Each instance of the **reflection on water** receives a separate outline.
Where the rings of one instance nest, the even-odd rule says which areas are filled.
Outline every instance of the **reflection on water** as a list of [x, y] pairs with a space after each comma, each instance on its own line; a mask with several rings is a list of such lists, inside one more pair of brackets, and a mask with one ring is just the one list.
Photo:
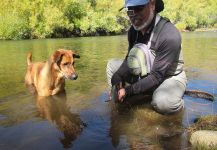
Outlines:
[[215, 80], [213, 79], [217, 77], [216, 75], [203, 74], [202, 75], [200, 71], [198, 71], [196, 80], [195, 77], [191, 77], [189, 78], [188, 87], [189, 89], [193, 89], [205, 91], [210, 93], [214, 95], [215, 97], [215, 101], [213, 102], [198, 98], [195, 98], [185, 95], [184, 99], [185, 101], [185, 112], [183, 122], [183, 126], [187, 127], [193, 123], [194, 123], [195, 119], [199, 118], [201, 116], [209, 115], [213, 114], [217, 114], [217, 104], [216, 100], [217, 90], [217, 80]]
[[111, 135], [113, 145], [116, 147], [121, 143], [121, 139], [125, 138], [127, 142], [130, 149], [157, 149], [155, 150], [162, 149], [173, 149], [188, 148], [190, 143], [181, 143], [183, 139], [184, 128], [182, 126], [182, 118], [184, 111], [182, 111], [174, 115], [169, 115], [167, 116], [156, 113], [151, 107], [150, 100], [144, 103], [144, 99], [139, 99], [136, 100], [141, 103], [130, 105], [132, 104], [127, 104], [117, 105], [111, 102], [112, 111], [111, 120], [110, 137]]
[[36, 104], [39, 112], [39, 116], [42, 118], [47, 120], [56, 126], [60, 132], [61, 131], [64, 135], [64, 137], [62, 138], [60, 138], [61, 143], [63, 144], [64, 148], [70, 148], [73, 140], [75, 140], [77, 137], [81, 132], [84, 126], [84, 124], [79, 117], [79, 115], [71, 113], [69, 109], [66, 104], [66, 96], [64, 92], [63, 94], [54, 96], [46, 97], [37, 97]]
[[[133, 100], [134, 104], [129, 104], [117, 107], [109, 103], [105, 102], [108, 98], [107, 84], [105, 70], [107, 61], [112, 58], [123, 58], [127, 50], [127, 35], [122, 36], [96, 37], [70, 38], [68, 39], [55, 39], [12, 41], [0, 41], [0, 137], [0, 149], [5, 150], [39, 150], [47, 150], [76, 149], [74, 150], [99, 149], [109, 150], [116, 149], [152, 149], [156, 150], [164, 149], [168, 150], [185, 149], [191, 149], [191, 145], [188, 142], [187, 135], [184, 128], [192, 124], [195, 119], [203, 115], [212, 114], [217, 114], [217, 102], [209, 102], [184, 95], [185, 109], [181, 112], [177, 114], [168, 116], [161, 115], [152, 110], [150, 104], [143, 101], [138, 101]], [[33, 61], [45, 61], [57, 48], [65, 48], [72, 49], [79, 53], [81, 59], [74, 64], [79, 77], [76, 81], [72, 81], [66, 80], [66, 95], [63, 95], [45, 98], [30, 95], [24, 85], [24, 78], [26, 70], [26, 55], [29, 51], [33, 51]], [[182, 33], [183, 41], [182, 47], [184, 51], [185, 67], [189, 82], [187, 88], [201, 90], [217, 95], [217, 34], [212, 32], [193, 32], [191, 33]], [[84, 122], [88, 125], [84, 127]]]

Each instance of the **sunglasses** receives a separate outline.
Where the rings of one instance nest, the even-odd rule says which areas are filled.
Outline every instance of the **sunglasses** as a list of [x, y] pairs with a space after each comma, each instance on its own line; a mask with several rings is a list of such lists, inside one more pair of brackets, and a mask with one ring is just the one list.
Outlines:
[[135, 16], [135, 13], [141, 12], [147, 5], [146, 3], [146, 5], [142, 5], [129, 7], [127, 8], [128, 10], [127, 11], [127, 15], [130, 17]]

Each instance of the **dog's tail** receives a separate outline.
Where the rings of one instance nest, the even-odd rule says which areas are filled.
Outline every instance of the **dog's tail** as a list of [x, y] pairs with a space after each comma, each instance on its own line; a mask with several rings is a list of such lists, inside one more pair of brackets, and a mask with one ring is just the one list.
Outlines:
[[32, 53], [30, 51], [27, 55], [27, 65], [31, 65], [32, 61]]
[[203, 91], [195, 90], [187, 90], [186, 89], [185, 94], [193, 97], [206, 99], [212, 101], [214, 101], [214, 96], [211, 94]]

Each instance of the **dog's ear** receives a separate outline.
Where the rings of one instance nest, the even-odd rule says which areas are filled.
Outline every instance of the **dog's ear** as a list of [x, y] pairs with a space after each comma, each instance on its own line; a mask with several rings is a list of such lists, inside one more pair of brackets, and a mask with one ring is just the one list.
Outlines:
[[56, 63], [60, 61], [62, 56], [63, 55], [61, 51], [57, 50], [53, 53], [53, 54], [51, 58], [51, 61], [54, 63]]
[[80, 58], [80, 55], [73, 52], [72, 55], [73, 58]]

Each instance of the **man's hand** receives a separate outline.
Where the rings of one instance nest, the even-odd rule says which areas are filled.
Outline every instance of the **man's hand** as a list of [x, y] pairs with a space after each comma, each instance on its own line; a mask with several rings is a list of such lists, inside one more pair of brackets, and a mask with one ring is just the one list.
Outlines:
[[110, 99], [113, 100], [115, 101], [113, 102], [119, 102], [119, 103], [123, 102], [126, 94], [125, 88], [123, 88], [123, 86], [122, 82], [119, 82], [117, 85], [113, 86], [109, 95], [110, 95]]
[[119, 89], [118, 94], [118, 100], [119, 102], [123, 102], [123, 101], [125, 97], [126, 93], [124, 88], [120, 88], [122, 89]]

